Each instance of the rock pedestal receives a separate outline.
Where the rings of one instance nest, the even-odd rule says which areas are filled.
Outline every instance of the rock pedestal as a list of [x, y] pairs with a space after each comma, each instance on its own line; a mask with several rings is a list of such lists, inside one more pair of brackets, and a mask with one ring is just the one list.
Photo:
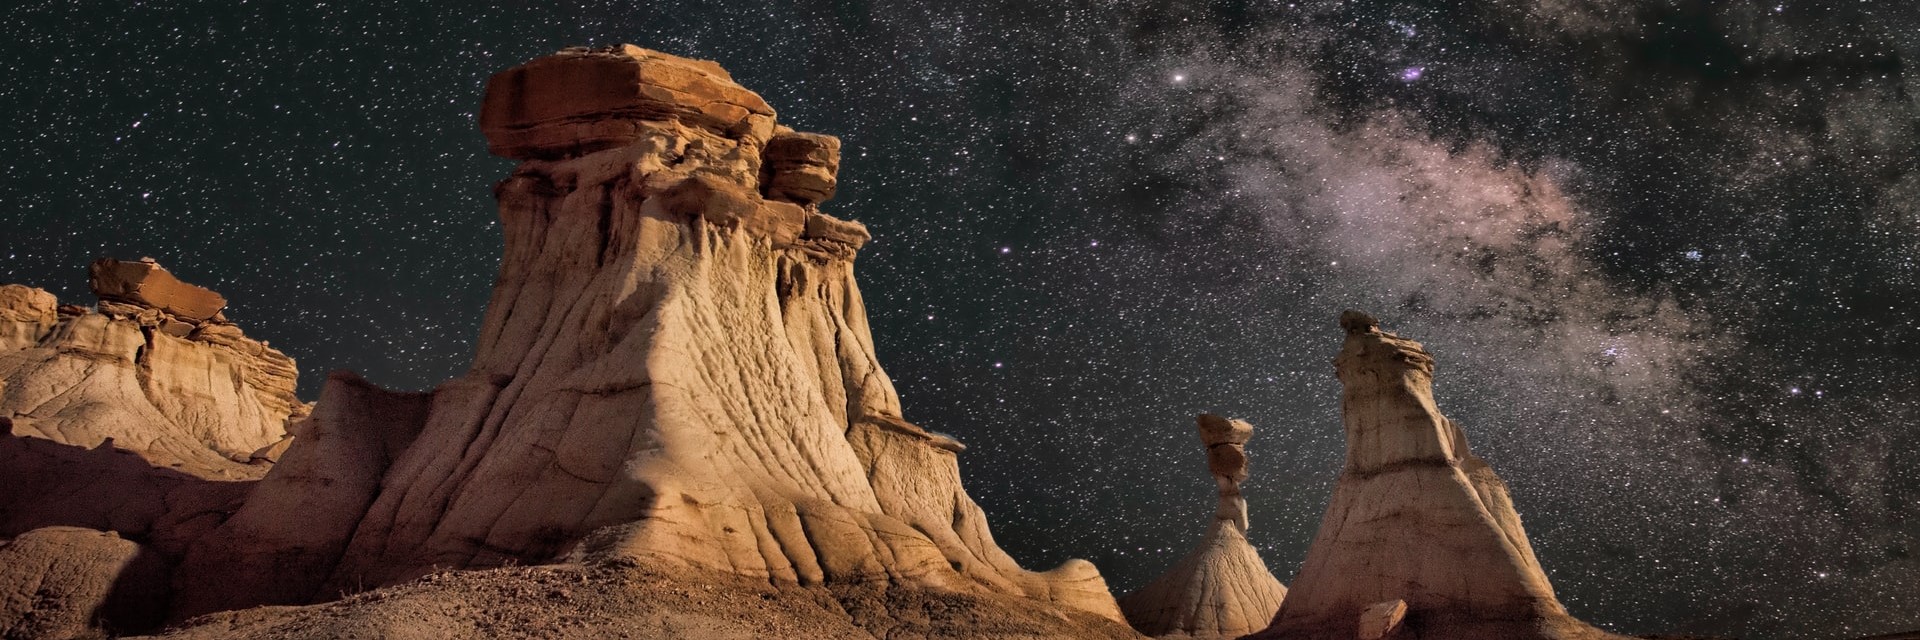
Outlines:
[[[803, 585], [893, 585], [1012, 595], [1118, 620], [1120, 613], [1093, 565], [1076, 560], [1043, 574], [1023, 570], [993, 542], [984, 515], [960, 487], [956, 442], [905, 421], [896, 392], [876, 359], [852, 262], [869, 235], [860, 223], [835, 219], [817, 208], [833, 192], [839, 142], [828, 136], [797, 133], [776, 124], [772, 108], [713, 63], [624, 46], [567, 50], [497, 74], [489, 83], [479, 122], [494, 153], [522, 161], [495, 189], [507, 244], [470, 371], [436, 388], [418, 415], [379, 409], [396, 400], [331, 379], [324, 396], [362, 399], [317, 412], [338, 451], [320, 455], [301, 437], [288, 449], [280, 469], [324, 474], [325, 465], [296, 462], [392, 455], [380, 480], [333, 483], [337, 497], [276, 495], [327, 490], [312, 482], [263, 482], [248, 506], [324, 504], [326, 523], [350, 526], [350, 540], [335, 560], [294, 529], [307, 523], [241, 512], [220, 537], [238, 560], [191, 563], [180, 584], [220, 590], [243, 567], [284, 567], [305, 587], [269, 594], [270, 600], [329, 595], [402, 582], [438, 570], [575, 560], [692, 567]], [[261, 597], [238, 592], [185, 596], [220, 607], [242, 606]], [[398, 452], [364, 441], [408, 433]]]
[[1454, 640], [1502, 640], [1614, 638], [1571, 617], [1558, 602], [1530, 546], [1505, 484], [1484, 461], [1470, 453], [1462, 430], [1438, 411], [1430, 391], [1434, 360], [1418, 343], [1380, 330], [1372, 316], [1350, 310], [1340, 318], [1347, 338], [1334, 364], [1343, 386], [1343, 419], [1348, 442], [1347, 461], [1322, 524], [1288, 596], [1271, 626], [1252, 638], [1316, 640], [1387, 639]]
[[1208, 467], [1219, 489], [1216, 511], [1201, 545], [1145, 587], [1119, 600], [1129, 623], [1144, 635], [1167, 638], [1235, 638], [1265, 627], [1286, 596], [1288, 591], [1269, 571], [1246, 535], [1249, 526], [1245, 500], [1238, 487], [1248, 476], [1244, 446], [1254, 431], [1250, 423], [1205, 413], [1198, 418], [1199, 435], [1207, 451]]

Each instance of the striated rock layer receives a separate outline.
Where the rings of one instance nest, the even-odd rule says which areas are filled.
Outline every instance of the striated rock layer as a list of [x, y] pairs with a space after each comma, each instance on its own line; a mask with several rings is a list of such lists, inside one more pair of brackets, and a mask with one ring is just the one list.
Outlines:
[[264, 468], [249, 464], [254, 453], [284, 438], [288, 421], [303, 416], [309, 408], [294, 395], [298, 375], [293, 360], [261, 342], [250, 339], [220, 313], [226, 301], [211, 291], [181, 282], [151, 260], [128, 262], [102, 259], [90, 267], [90, 284], [101, 300], [96, 309], [60, 304], [46, 291], [17, 285], [0, 285], [0, 417], [11, 421], [12, 433], [90, 449], [106, 443], [139, 455], [155, 466], [207, 479], [248, 479], [258, 477]]
[[225, 302], [218, 294], [179, 281], [153, 262], [98, 261], [90, 268], [91, 284], [102, 299], [96, 308], [62, 305], [47, 291], [19, 285], [0, 285], [0, 539], [47, 526], [75, 526], [115, 532], [177, 556], [191, 539], [213, 527], [245, 497], [247, 482], [265, 474], [274, 445], [284, 442], [287, 422], [302, 417], [309, 408], [294, 395], [296, 372], [292, 359], [246, 336], [219, 313]]
[[1235, 638], [1262, 629], [1272, 618], [1288, 591], [1268, 570], [1257, 551], [1245, 537], [1249, 527], [1246, 502], [1239, 488], [1248, 476], [1244, 447], [1254, 431], [1250, 423], [1205, 413], [1197, 419], [1200, 438], [1207, 451], [1209, 469], [1219, 488], [1217, 509], [1201, 545], [1146, 586], [1120, 600], [1120, 605], [1132, 627], [1147, 635], [1165, 638]]
[[1441, 640], [1614, 638], [1571, 617], [1557, 600], [1531, 548], [1504, 483], [1485, 462], [1469, 451], [1462, 431], [1439, 412], [1430, 393], [1434, 359], [1417, 343], [1380, 330], [1372, 317], [1350, 310], [1340, 318], [1347, 338], [1335, 366], [1343, 387], [1343, 417], [1348, 443], [1347, 462], [1308, 555], [1272, 625], [1252, 638], [1333, 640], [1406, 638]]
[[[1082, 560], [1040, 574], [1023, 570], [994, 543], [983, 514], [960, 487], [956, 442], [904, 421], [898, 397], [876, 359], [852, 265], [868, 231], [817, 209], [835, 188], [838, 140], [779, 127], [771, 108], [714, 64], [625, 46], [564, 51], [495, 75], [479, 120], [494, 152], [523, 162], [495, 188], [507, 244], [471, 371], [418, 398], [387, 393], [340, 375], [330, 379], [315, 419], [252, 498], [181, 570], [182, 615], [259, 603], [304, 601], [409, 580], [443, 568], [474, 568], [564, 560], [621, 561], [718, 571], [783, 585], [886, 585], [1014, 596], [1121, 619], [1098, 571]], [[254, 589], [249, 573], [282, 570], [273, 589]], [[311, 525], [346, 537], [344, 549], [303, 529]], [[381, 468], [378, 481], [342, 467]]]
[[9, 638], [67, 637], [82, 633], [144, 631], [163, 619], [169, 598], [168, 571], [194, 541], [222, 523], [245, 500], [252, 481], [266, 473], [277, 448], [286, 445], [285, 425], [308, 411], [294, 394], [296, 373], [292, 359], [244, 335], [220, 313], [226, 301], [214, 292], [179, 281], [153, 261], [99, 260], [90, 267], [91, 285], [101, 300], [96, 309], [61, 304], [48, 292], [19, 285], [0, 285], [0, 635]]

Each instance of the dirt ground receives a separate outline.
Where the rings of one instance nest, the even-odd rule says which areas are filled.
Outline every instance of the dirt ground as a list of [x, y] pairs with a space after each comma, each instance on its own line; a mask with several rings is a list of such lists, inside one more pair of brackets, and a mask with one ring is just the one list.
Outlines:
[[265, 607], [205, 615], [158, 637], [173, 640], [240, 638], [267, 640], [323, 639], [556, 638], [672, 638], [694, 640], [746, 638], [884, 638], [889, 640], [963, 638], [1023, 639], [1058, 638], [1115, 639], [1141, 637], [1124, 625], [1083, 613], [1062, 611], [1022, 598], [895, 588], [778, 586], [724, 574], [677, 572], [671, 575], [648, 567], [555, 565], [441, 573], [410, 583], [359, 594], [331, 603], [299, 607]]

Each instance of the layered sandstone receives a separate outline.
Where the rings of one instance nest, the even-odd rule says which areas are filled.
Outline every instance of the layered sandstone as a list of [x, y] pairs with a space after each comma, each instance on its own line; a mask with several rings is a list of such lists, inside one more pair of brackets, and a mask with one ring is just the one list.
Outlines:
[[220, 525], [245, 500], [251, 482], [265, 473], [276, 446], [284, 446], [286, 424], [307, 412], [294, 394], [294, 361], [244, 334], [221, 315], [225, 300], [213, 292], [180, 281], [154, 262], [101, 260], [90, 268], [91, 285], [101, 300], [96, 309], [60, 304], [46, 291], [18, 285], [0, 285], [0, 546], [0, 628], [8, 638], [65, 637], [88, 630], [139, 631], [159, 622], [169, 598], [166, 572], [196, 539]]
[[1348, 442], [1346, 464], [1309, 553], [1272, 625], [1253, 638], [1331, 640], [1411, 638], [1437, 640], [1614, 638], [1571, 617], [1557, 600], [1531, 548], [1504, 483], [1484, 461], [1470, 453], [1462, 430], [1439, 412], [1430, 392], [1434, 361], [1419, 343], [1382, 331], [1371, 316], [1350, 310], [1340, 318], [1347, 337], [1335, 364], [1343, 390], [1343, 420]]
[[226, 302], [216, 293], [184, 283], [151, 261], [100, 260], [90, 267], [90, 284], [101, 301], [95, 309], [58, 305], [50, 293], [17, 285], [0, 286], [0, 418], [9, 419], [15, 436], [38, 438], [89, 449], [111, 442], [113, 447], [140, 455], [154, 466], [208, 479], [246, 479], [258, 477], [263, 469], [250, 463], [253, 453], [282, 439], [288, 421], [302, 416], [308, 409], [295, 395], [297, 373], [293, 360], [263, 343], [249, 338], [220, 313]]
[[1197, 420], [1200, 438], [1207, 452], [1208, 468], [1219, 490], [1215, 513], [1200, 545], [1150, 584], [1120, 600], [1120, 605], [1131, 625], [1145, 635], [1167, 638], [1235, 638], [1264, 628], [1287, 595], [1287, 590], [1269, 571], [1245, 535], [1249, 527], [1246, 502], [1239, 489], [1248, 476], [1244, 447], [1254, 431], [1251, 423], [1203, 413]]
[[[328, 382], [321, 408], [243, 510], [192, 554], [180, 577], [187, 613], [266, 602], [296, 602], [411, 580], [439, 569], [573, 561], [687, 568], [799, 586], [908, 588], [1015, 598], [1117, 621], [1121, 616], [1096, 569], [1080, 560], [1042, 574], [1023, 570], [994, 543], [983, 513], [959, 486], [958, 443], [904, 420], [898, 395], [877, 361], [852, 263], [868, 231], [818, 210], [837, 185], [838, 140], [776, 125], [772, 109], [714, 64], [627, 46], [563, 51], [495, 75], [479, 120], [494, 153], [522, 161], [495, 189], [507, 244], [470, 371], [419, 398], [393, 394], [338, 376]], [[263, 587], [246, 575], [272, 570], [292, 588]]]

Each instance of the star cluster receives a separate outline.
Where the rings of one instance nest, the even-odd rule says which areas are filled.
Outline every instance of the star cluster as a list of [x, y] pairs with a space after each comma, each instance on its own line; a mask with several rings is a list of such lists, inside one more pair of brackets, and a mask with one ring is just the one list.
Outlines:
[[84, 302], [83, 266], [95, 256], [155, 257], [185, 278], [225, 293], [238, 324], [299, 359], [309, 399], [327, 369], [351, 368], [388, 387], [427, 388], [466, 366], [501, 247], [488, 189], [512, 164], [486, 155], [473, 119], [488, 74], [567, 45], [630, 43], [720, 62], [797, 128], [842, 137], [841, 195], [825, 207], [874, 230], [858, 267], [880, 351], [914, 421], [967, 442], [961, 470], [1004, 546], [1029, 567], [1088, 557], [1120, 593], [1145, 583], [1198, 540], [1213, 501], [1191, 417], [1207, 410], [1253, 421], [1250, 535], [1283, 582], [1298, 565], [1318, 523], [1344, 450], [1331, 364], [1341, 308], [1365, 308], [1436, 354], [1438, 401], [1508, 482], [1557, 592], [1575, 615], [1624, 633], [1689, 632], [1772, 638], [1860, 635], [1920, 627], [1920, 225], [1920, 11], [1901, 2], [1425, 1], [1407, 0], [1008, 2], [575, 3], [563, 9], [504, 3], [167, 3], [30, 1], [4, 27], [5, 176], [0, 179], [0, 281], [29, 283]]

